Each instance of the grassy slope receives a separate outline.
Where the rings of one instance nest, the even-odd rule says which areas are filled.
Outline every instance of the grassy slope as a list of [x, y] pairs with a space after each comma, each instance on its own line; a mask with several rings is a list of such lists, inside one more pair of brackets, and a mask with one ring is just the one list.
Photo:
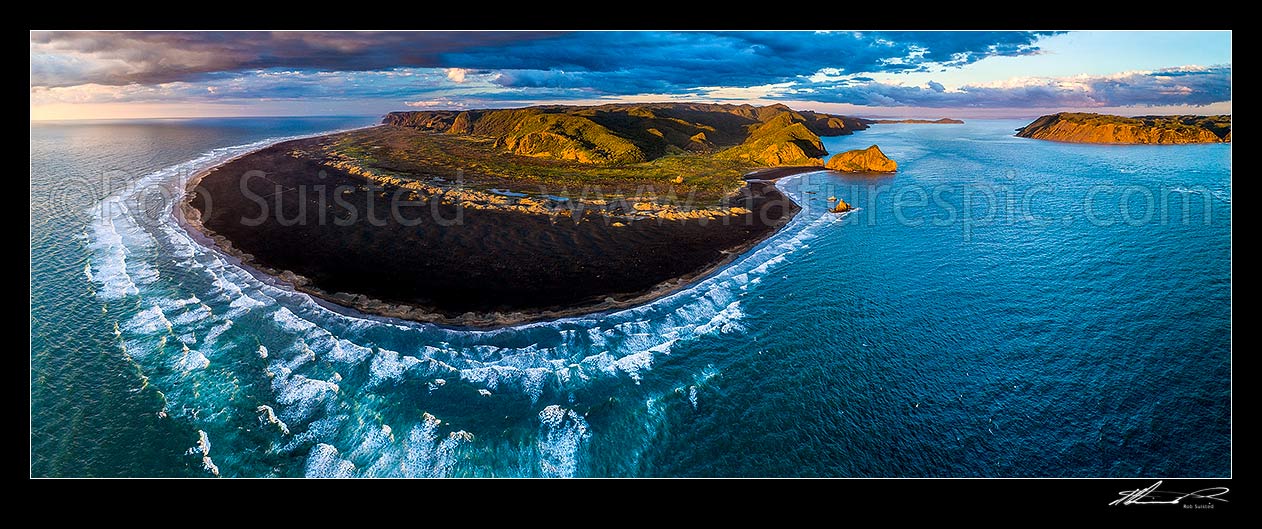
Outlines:
[[[621, 195], [643, 192], [640, 186], [649, 186], [661, 193], [673, 187], [678, 194], [696, 193], [700, 201], [717, 202], [741, 186], [743, 175], [751, 169], [748, 163], [695, 154], [666, 155], [647, 162], [630, 164], [594, 165], [500, 153], [493, 149], [494, 140], [480, 137], [448, 135], [399, 127], [378, 127], [371, 129], [338, 135], [326, 149], [351, 157], [366, 167], [394, 174], [402, 178], [443, 178], [449, 181], [460, 179], [469, 185], [480, 187], [512, 186], [528, 192], [542, 186], [554, 194], [567, 186], [572, 193], [585, 186], [600, 186], [602, 194]], [[673, 183], [677, 177], [682, 177], [682, 184]]]
[[396, 112], [387, 115], [385, 122], [394, 126], [340, 136], [331, 149], [366, 166], [402, 177], [441, 177], [449, 180], [461, 177], [477, 186], [516, 185], [563, 187], [601, 186], [606, 193], [630, 192], [637, 187], [671, 188], [677, 194], [695, 193], [701, 201], [715, 202], [741, 187], [743, 174], [761, 167], [788, 165], [820, 165], [816, 158], [826, 154], [818, 136], [846, 134], [868, 127], [865, 120], [807, 112], [796, 112], [780, 104], [754, 108], [752, 105], [682, 104], [616, 104], [587, 107], [551, 106], [496, 110]]

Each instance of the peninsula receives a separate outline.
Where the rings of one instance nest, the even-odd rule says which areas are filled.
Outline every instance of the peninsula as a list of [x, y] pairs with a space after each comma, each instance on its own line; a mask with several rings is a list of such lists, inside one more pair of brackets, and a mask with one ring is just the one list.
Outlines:
[[1178, 144], [1231, 142], [1231, 115], [1199, 116], [1192, 115], [1170, 116], [1145, 116], [1127, 117], [1089, 113], [1059, 113], [1040, 117], [1028, 125], [1017, 130], [1016, 137], [1078, 143], [1123, 144]]
[[275, 144], [231, 161], [193, 179], [182, 212], [184, 223], [251, 267], [323, 299], [370, 314], [463, 327], [486, 328], [624, 308], [668, 294], [722, 266], [785, 225], [800, 209], [775, 188], [774, 179], [796, 173], [824, 169], [822, 136], [846, 135], [868, 128], [870, 120], [789, 109], [783, 105], [761, 106], [681, 103], [551, 106], [489, 110], [391, 112], [380, 126]]
[[873, 121], [874, 123], [881, 124], [962, 124], [965, 122], [959, 119], [947, 118], [941, 118], [936, 120], [922, 119], [878, 119]]

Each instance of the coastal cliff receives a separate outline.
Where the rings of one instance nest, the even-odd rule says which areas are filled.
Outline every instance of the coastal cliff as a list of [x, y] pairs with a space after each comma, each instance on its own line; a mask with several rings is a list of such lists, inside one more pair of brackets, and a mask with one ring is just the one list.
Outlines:
[[1231, 115], [1203, 116], [1147, 116], [1127, 117], [1088, 113], [1059, 113], [1040, 117], [1016, 132], [1017, 137], [1078, 143], [1123, 144], [1178, 144], [1230, 142]]
[[888, 173], [897, 171], [897, 163], [884, 155], [877, 145], [873, 145], [868, 148], [848, 151], [833, 156], [824, 167], [828, 169], [843, 172], [867, 172]]

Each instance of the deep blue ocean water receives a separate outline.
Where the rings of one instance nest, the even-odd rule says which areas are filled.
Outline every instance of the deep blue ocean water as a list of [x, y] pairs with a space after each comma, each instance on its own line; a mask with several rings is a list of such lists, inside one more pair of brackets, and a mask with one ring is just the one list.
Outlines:
[[[183, 177], [279, 138], [371, 124], [375, 118], [271, 118], [31, 124], [31, 474], [38, 476], [527, 476], [1229, 476], [1231, 471], [1231, 224], [1230, 145], [1112, 146], [1058, 144], [1011, 137], [1022, 121], [972, 121], [964, 125], [879, 125], [851, 136], [825, 139], [831, 152], [877, 144], [901, 165], [895, 176], [800, 175], [779, 184], [805, 208], [788, 227], [725, 270], [671, 297], [626, 312], [486, 332], [345, 317], [255, 278], [193, 241], [165, 215]], [[859, 207], [843, 217], [826, 212], [829, 195]]]

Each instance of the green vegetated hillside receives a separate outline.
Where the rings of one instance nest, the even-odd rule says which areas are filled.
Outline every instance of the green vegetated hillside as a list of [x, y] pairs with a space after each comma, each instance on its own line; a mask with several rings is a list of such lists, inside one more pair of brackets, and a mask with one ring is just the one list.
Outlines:
[[1090, 113], [1058, 113], [1040, 117], [1028, 125], [1018, 130], [1016, 136], [1037, 139], [1082, 143], [1135, 144], [1174, 144], [1231, 142], [1231, 115], [1199, 116], [1195, 115], [1145, 116], [1128, 117]]
[[869, 120], [793, 110], [783, 105], [764, 106], [686, 103], [658, 104], [615, 104], [595, 106], [546, 106], [498, 110], [392, 112], [383, 119], [386, 124], [457, 135], [481, 136], [494, 139], [492, 148], [503, 153], [596, 165], [636, 164], [676, 155], [704, 155], [747, 163], [751, 166], [821, 165], [819, 158], [826, 153], [819, 137], [842, 135], [867, 128]]

